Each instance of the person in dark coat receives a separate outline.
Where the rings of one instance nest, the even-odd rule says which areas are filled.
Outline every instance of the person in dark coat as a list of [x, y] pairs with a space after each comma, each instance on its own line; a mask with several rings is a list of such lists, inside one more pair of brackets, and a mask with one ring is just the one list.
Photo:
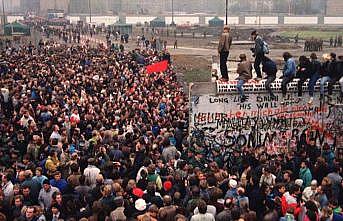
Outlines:
[[322, 100], [324, 97], [325, 87], [326, 83], [330, 83], [337, 75], [337, 65], [336, 54], [334, 53], [330, 53], [330, 55], [326, 54], [323, 55], [324, 62], [322, 66], [322, 76], [320, 84], [320, 96]]
[[253, 176], [252, 178], [251, 176], [250, 182], [247, 187], [246, 189], [248, 197], [250, 202], [255, 202], [253, 203], [249, 203], [249, 206], [250, 210], [255, 211], [258, 218], [258, 220], [262, 220], [262, 217], [265, 211], [265, 203], [264, 205], [265, 199], [265, 195], [259, 185], [259, 178], [255, 176]]
[[299, 99], [301, 99], [303, 92], [303, 85], [305, 81], [311, 77], [311, 68], [310, 61], [305, 55], [299, 57], [299, 64], [297, 68], [297, 72], [296, 75], [299, 79], [298, 84], [298, 95]]
[[323, 179], [328, 173], [328, 167], [327, 163], [326, 163], [324, 158], [320, 157], [319, 157], [314, 165], [313, 172], [313, 177], [319, 182], [317, 183], [321, 183]]
[[[328, 89], [328, 93], [331, 97], [331, 94], [332, 96], [334, 85], [338, 82], [336, 81], [343, 82], [341, 79], [343, 76], [343, 56], [338, 56], [338, 60], [336, 61], [336, 65], [335, 70], [334, 68], [336, 74], [332, 75], [330, 82], [329, 80]], [[342, 92], [342, 87], [341, 90]]]
[[310, 78], [308, 86], [309, 90], [310, 99], [308, 103], [311, 104], [313, 103], [314, 92], [316, 83], [320, 77], [320, 73], [321, 65], [319, 61], [317, 59], [317, 55], [314, 53], [313, 52], [310, 56], [311, 61], [310, 62]]
[[26, 170], [25, 173], [25, 180], [22, 184], [22, 187], [26, 186], [30, 188], [30, 197], [33, 199], [38, 199], [39, 192], [41, 188], [41, 184], [36, 180], [33, 180], [32, 178], [33, 174], [31, 170]]
[[264, 42], [262, 38], [258, 33], [256, 30], [251, 33], [252, 40], [256, 43], [255, 44], [254, 48], [251, 49], [255, 58], [254, 64], [254, 68], [256, 72], [256, 80], [260, 80], [262, 79], [262, 75], [260, 67], [260, 65], [262, 62], [263, 58], [265, 55], [263, 48]]
[[272, 99], [275, 99], [276, 97], [272, 91], [271, 86], [271, 84], [275, 81], [276, 77], [277, 69], [276, 63], [266, 56], [264, 56], [262, 62], [262, 71], [267, 74], [265, 85], [266, 90], [268, 91]]

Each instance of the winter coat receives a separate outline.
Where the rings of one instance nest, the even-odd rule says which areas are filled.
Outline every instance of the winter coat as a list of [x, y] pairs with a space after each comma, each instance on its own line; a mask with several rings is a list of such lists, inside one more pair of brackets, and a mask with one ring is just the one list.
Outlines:
[[250, 61], [243, 61], [238, 64], [237, 72], [239, 75], [238, 79], [241, 80], [247, 81], [252, 78], [252, 66]]
[[276, 76], [277, 70], [277, 66], [275, 62], [268, 58], [269, 59], [267, 59], [263, 61], [262, 62], [262, 71], [268, 75], [266, 76]]
[[292, 207], [294, 208], [294, 216], [296, 217], [300, 214], [301, 210], [300, 206], [297, 203], [297, 198], [289, 194], [289, 192], [285, 192], [281, 199], [282, 213], [284, 215], [285, 215], [288, 209]]
[[231, 37], [230, 33], [222, 33], [222, 34], [219, 41], [218, 50], [219, 54], [221, 52], [229, 52], [232, 42], [232, 35]]
[[312, 73], [311, 72], [311, 64], [309, 60], [304, 61], [306, 62], [301, 63], [298, 65], [298, 69], [296, 75], [299, 78], [310, 78]]
[[310, 168], [301, 168], [299, 174], [299, 178], [303, 180], [303, 186], [306, 187], [310, 186], [312, 179], [312, 175], [309, 169]]
[[293, 58], [289, 58], [286, 62], [284, 66], [283, 75], [285, 77], [294, 77], [296, 72], [296, 66], [295, 62]]
[[255, 55], [260, 54], [264, 54], [263, 49], [263, 43], [264, 45], [262, 37], [258, 35], [255, 40], [255, 50], [254, 48]]

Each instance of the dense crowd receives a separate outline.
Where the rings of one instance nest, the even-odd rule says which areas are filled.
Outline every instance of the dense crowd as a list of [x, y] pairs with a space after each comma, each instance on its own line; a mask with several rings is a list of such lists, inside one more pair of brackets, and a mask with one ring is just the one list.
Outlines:
[[318, 39], [313, 38], [309, 39], [306, 39], [304, 45], [304, 51], [321, 51], [323, 50], [323, 46], [324, 42], [322, 39]]
[[[229, 164], [226, 159], [224, 147], [216, 145], [210, 147], [198, 145], [186, 136], [188, 124], [188, 100], [177, 80], [167, 51], [157, 52], [149, 48], [139, 49], [132, 51], [115, 51], [101, 47], [93, 48], [86, 46], [58, 44], [53, 42], [43, 42], [36, 48], [31, 45], [24, 45], [16, 49], [9, 47], [2, 51], [1, 76], [1, 141], [0, 162], [2, 175], [0, 197], [0, 220], [100, 220], [121, 220], [212, 221], [297, 220], [301, 221], [342, 220], [341, 206], [343, 202], [342, 181], [342, 164], [334, 156], [333, 151], [327, 146], [319, 147], [313, 139], [284, 155], [268, 155], [264, 147], [235, 149]], [[169, 68], [166, 72], [147, 74], [144, 66], [165, 59], [169, 60]]]

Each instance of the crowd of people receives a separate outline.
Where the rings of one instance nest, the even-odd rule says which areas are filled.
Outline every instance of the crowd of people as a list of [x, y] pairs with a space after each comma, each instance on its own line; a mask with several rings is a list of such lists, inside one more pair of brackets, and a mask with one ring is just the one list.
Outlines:
[[342, 35], [336, 35], [335, 37], [331, 37], [329, 41], [330, 45], [330, 47], [342, 47], [343, 42], [343, 38]]
[[310, 51], [321, 51], [323, 50], [323, 46], [324, 42], [322, 39], [310, 38], [312, 39], [306, 39], [304, 45], [304, 50], [305, 52]]
[[[95, 48], [88, 45], [64, 44], [43, 41], [37, 48], [32, 45], [23, 45], [18, 48], [8, 47], [0, 53], [3, 60], [1, 65], [0, 160], [1, 169], [0, 220], [37, 221], [51, 220], [114, 221], [134, 220], [145, 221], [163, 220], [170, 221], [261, 221], [296, 220], [300, 221], [343, 220], [341, 208], [343, 202], [342, 163], [336, 158], [329, 146], [319, 147], [314, 140], [299, 142], [298, 149], [290, 151], [286, 154], [268, 155], [264, 147], [235, 149], [230, 163], [226, 162], [225, 147], [218, 145], [211, 147], [199, 145], [187, 136], [188, 122], [188, 99], [177, 79], [167, 51], [158, 52], [150, 48], [144, 48], [131, 51], [115, 51], [100, 46]], [[166, 59], [170, 62], [167, 71], [147, 74], [145, 66]]]

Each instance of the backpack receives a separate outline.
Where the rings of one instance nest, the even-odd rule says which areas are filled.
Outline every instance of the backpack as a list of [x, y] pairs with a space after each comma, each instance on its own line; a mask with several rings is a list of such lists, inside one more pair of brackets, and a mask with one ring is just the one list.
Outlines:
[[262, 50], [264, 54], [269, 54], [270, 50], [269, 46], [267, 42], [263, 40]]

